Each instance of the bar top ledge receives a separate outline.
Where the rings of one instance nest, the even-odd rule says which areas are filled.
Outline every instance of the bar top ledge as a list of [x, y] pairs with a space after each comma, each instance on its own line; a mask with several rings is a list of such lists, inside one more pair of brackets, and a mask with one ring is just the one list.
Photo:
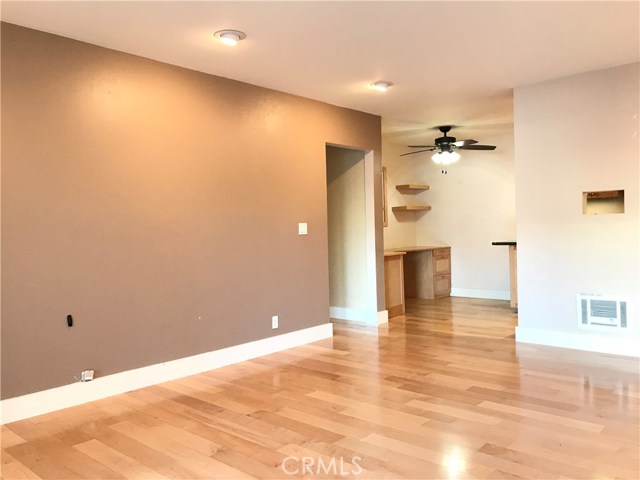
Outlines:
[[404, 253], [413, 252], [428, 251], [445, 248], [451, 248], [447, 245], [436, 245], [434, 246], [417, 246], [405, 247], [386, 249], [385, 252], [397, 253], [400, 252], [406, 252]]

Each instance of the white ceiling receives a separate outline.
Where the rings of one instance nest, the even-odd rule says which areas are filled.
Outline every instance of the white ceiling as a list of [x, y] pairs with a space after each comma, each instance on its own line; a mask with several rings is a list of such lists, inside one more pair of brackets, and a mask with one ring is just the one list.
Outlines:
[[[231, 78], [383, 116], [388, 138], [402, 143], [425, 142], [437, 135], [427, 128], [444, 124], [462, 125], [456, 136], [472, 135], [481, 140], [481, 133], [512, 128], [512, 87], [548, 79], [640, 61], [640, 1], [621, 2], [533, 1], [469, 1], [344, 1], [292, 2], [151, 1], [131, 2], [96, 1], [44, 2], [26, 1], [2, 2], [2, 20], [220, 76]], [[212, 32], [230, 28], [245, 31], [248, 38], [233, 49], [213, 41]], [[396, 83], [386, 94], [366, 88], [370, 82], [383, 79]]]

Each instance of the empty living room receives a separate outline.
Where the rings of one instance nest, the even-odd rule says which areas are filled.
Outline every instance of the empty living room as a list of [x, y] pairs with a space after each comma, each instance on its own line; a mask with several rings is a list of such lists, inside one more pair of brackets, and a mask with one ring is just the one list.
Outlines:
[[0, 1], [1, 214], [0, 479], [527, 479], [640, 479], [640, 1], [298, 1], [4, 1]]

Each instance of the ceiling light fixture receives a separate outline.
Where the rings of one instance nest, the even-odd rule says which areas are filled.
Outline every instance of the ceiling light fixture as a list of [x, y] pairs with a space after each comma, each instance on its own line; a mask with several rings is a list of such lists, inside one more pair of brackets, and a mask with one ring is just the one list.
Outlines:
[[236, 30], [221, 30], [214, 33], [214, 37], [219, 39], [222, 43], [228, 46], [235, 46], [242, 40], [246, 38], [246, 33]]
[[387, 89], [393, 85], [393, 83], [388, 81], [377, 81], [370, 84], [370, 87], [376, 90], [381, 92], [385, 92]]
[[460, 159], [460, 155], [454, 151], [444, 151], [436, 153], [431, 157], [435, 164], [446, 166], [452, 164], [456, 162]]

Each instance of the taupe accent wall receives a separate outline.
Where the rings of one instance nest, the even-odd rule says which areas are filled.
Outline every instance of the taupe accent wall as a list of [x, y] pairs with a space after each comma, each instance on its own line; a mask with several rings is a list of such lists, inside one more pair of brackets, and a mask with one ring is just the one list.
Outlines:
[[[325, 144], [345, 145], [375, 151], [376, 203], [380, 203], [380, 117], [165, 64], [52, 35], [2, 23], [2, 399], [74, 382], [82, 369], [93, 368], [101, 376], [327, 323], [329, 307]], [[380, 209], [376, 209], [379, 311], [384, 309], [382, 274], [382, 234]], [[297, 222], [309, 222], [308, 236], [297, 236]], [[271, 315], [280, 315], [280, 330], [271, 330]], [[74, 327], [67, 327], [66, 314], [73, 314]]]

